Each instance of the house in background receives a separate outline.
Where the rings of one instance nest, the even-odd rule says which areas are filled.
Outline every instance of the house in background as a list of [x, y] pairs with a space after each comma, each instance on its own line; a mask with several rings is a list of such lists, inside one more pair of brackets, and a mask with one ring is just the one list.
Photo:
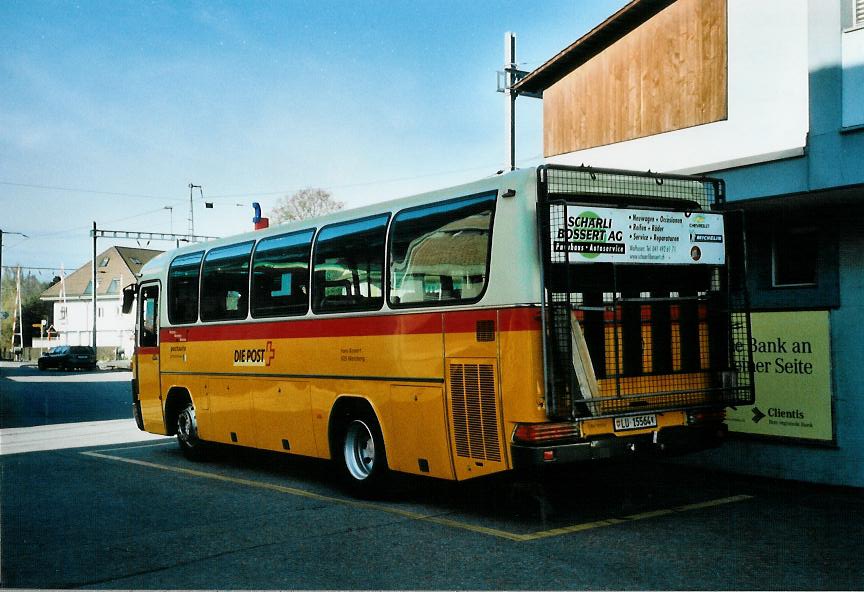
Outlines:
[[[155, 250], [114, 246], [99, 254], [96, 259], [96, 317], [97, 345], [123, 352], [126, 357], [131, 356], [134, 346], [134, 314], [122, 314], [122, 291], [125, 286], [135, 282], [143, 265], [162, 252]], [[60, 345], [92, 345], [93, 333], [93, 271], [92, 260], [43, 292], [39, 299], [53, 302], [53, 327], [57, 334], [50, 342], [39, 344], [45, 347]]]
[[816, 482], [864, 487], [864, 352], [860, 329], [864, 324], [864, 120], [864, 0], [634, 0], [518, 82], [515, 91], [542, 95], [544, 156], [550, 163], [711, 175], [725, 180], [727, 207], [743, 210], [745, 216], [747, 282], [753, 311], [753, 339], [735, 346], [753, 349], [757, 403], [727, 416], [733, 439], [723, 448], [701, 455], [701, 461], [733, 471]]

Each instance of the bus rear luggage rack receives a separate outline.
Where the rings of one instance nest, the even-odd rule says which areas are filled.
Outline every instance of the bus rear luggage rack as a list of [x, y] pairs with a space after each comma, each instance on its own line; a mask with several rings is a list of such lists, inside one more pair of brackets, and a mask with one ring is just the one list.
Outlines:
[[[714, 208], [725, 201], [723, 182], [703, 177], [547, 165], [538, 169], [537, 223], [542, 262], [543, 355], [547, 414], [551, 420], [605, 417], [647, 410], [655, 411], [749, 404], [754, 399], [751, 368], [749, 306], [743, 278], [743, 265], [729, 265], [727, 252], [744, 238], [730, 233], [734, 223], [723, 224]], [[671, 224], [714, 224], [721, 234], [721, 251], [706, 259], [706, 250], [678, 249], [672, 263], [641, 261], [617, 256], [636, 246], [636, 233], [644, 233], [641, 245], [654, 245], [652, 219], [663, 222], [664, 215]], [[587, 234], [623, 227], [619, 250], [590, 251], [569, 246], [591, 244], [593, 238], [575, 239], [566, 232], [586, 229]], [[645, 221], [614, 213], [628, 207], [640, 212]], [[690, 245], [685, 229], [679, 244]], [[583, 218], [597, 221], [590, 224], [571, 222]], [[567, 242], [566, 248], [552, 247], [555, 242]]]

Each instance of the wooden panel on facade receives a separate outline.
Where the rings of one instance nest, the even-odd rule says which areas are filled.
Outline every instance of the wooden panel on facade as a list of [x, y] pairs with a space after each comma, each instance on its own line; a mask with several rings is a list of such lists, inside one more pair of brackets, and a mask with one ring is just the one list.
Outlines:
[[679, 0], [597, 55], [544, 91], [544, 152], [547, 157], [727, 119], [727, 27], [726, 0]]

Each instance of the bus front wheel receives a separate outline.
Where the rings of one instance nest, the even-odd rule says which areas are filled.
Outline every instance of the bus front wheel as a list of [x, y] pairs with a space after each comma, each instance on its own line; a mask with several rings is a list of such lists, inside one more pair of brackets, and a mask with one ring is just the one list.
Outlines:
[[207, 456], [207, 444], [198, 437], [197, 425], [194, 406], [189, 402], [177, 417], [176, 434], [179, 446], [185, 457], [196, 461], [205, 460]]
[[344, 431], [342, 441], [342, 454], [343, 474], [348, 485], [356, 494], [373, 494], [379, 491], [384, 481], [387, 471], [387, 463], [383, 439], [379, 425], [375, 418], [370, 415], [366, 415], [350, 420]]

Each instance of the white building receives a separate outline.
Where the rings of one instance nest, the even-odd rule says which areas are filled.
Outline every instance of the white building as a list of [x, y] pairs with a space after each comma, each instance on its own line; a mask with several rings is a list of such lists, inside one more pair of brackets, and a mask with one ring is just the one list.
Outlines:
[[[135, 282], [142, 266], [161, 252], [154, 250], [114, 246], [97, 256], [96, 307], [96, 337], [98, 346], [117, 348], [127, 357], [131, 356], [134, 346], [134, 315], [121, 313], [123, 287]], [[34, 347], [47, 347], [59, 345], [93, 345], [93, 275], [92, 262], [89, 262], [43, 292], [40, 299], [53, 302], [53, 327], [58, 335], [49, 342], [34, 339]]]

